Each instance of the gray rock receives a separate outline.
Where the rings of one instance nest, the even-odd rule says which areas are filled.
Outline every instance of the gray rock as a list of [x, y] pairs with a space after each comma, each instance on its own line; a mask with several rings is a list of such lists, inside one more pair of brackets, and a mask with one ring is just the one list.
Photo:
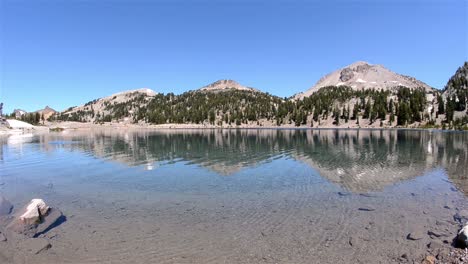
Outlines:
[[360, 211], [367, 211], [367, 212], [371, 211], [375, 211], [375, 209], [370, 207], [361, 207], [357, 209]]
[[10, 214], [13, 208], [13, 205], [6, 199], [2, 196], [0, 194], [0, 216], [4, 216]]
[[338, 195], [341, 196], [348, 196], [352, 194], [348, 192], [340, 192], [342, 191], [338, 192]]
[[41, 238], [31, 238], [25, 240], [21, 242], [21, 248], [34, 254], [39, 254], [51, 248], [52, 246], [47, 239]]
[[407, 235], [407, 239], [410, 240], [419, 240], [423, 238], [424, 236], [423, 232], [419, 231], [420, 230], [416, 230], [412, 232]]
[[7, 239], [3, 233], [0, 233], [0, 242], [6, 242], [7, 240]]
[[438, 230], [429, 230], [427, 234], [432, 238], [436, 237], [438, 238], [443, 236], [446, 237], [449, 235], [446, 232]]
[[430, 242], [427, 246], [428, 248], [433, 250], [437, 249], [445, 247], [444, 246], [444, 245], [438, 242], [434, 241]]

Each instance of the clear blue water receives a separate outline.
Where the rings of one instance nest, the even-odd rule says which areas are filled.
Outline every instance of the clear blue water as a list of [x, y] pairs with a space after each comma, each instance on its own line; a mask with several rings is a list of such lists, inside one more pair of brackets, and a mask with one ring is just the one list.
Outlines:
[[[100, 263], [104, 262], [213, 263], [279, 262], [310, 263], [316, 259], [325, 264], [353, 260], [389, 262], [404, 253], [417, 255], [423, 253], [429, 237], [417, 242], [407, 241], [406, 234], [418, 226], [430, 227], [437, 221], [449, 221], [455, 212], [467, 206], [468, 184], [468, 134], [405, 130], [253, 130], [121, 130], [71, 131], [34, 135], [15, 135], [0, 138], [0, 192], [18, 208], [33, 198], [39, 197], [64, 211], [69, 220], [48, 234], [53, 246], [49, 252], [40, 256], [36, 261]], [[349, 238], [355, 239], [354, 245], [350, 247]]]

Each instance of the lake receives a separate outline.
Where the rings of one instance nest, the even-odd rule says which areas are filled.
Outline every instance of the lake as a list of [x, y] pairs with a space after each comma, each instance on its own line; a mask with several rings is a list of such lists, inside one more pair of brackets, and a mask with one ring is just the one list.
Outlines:
[[[417, 260], [426, 253], [429, 244], [450, 245], [459, 227], [452, 217], [459, 211], [468, 209], [468, 133], [407, 130], [274, 130], [263, 129], [225, 130], [146, 130], [104, 129], [100, 130], [65, 131], [58, 133], [14, 135], [0, 137], [0, 193], [14, 204], [16, 211], [33, 198], [42, 198], [52, 206], [61, 209], [68, 220], [44, 234], [53, 246], [48, 251], [32, 256], [25, 254], [15, 245], [0, 245], [0, 253], [13, 262], [24, 263], [387, 263], [402, 261], [402, 257]], [[409, 233], [422, 235], [416, 240], [408, 239]]]

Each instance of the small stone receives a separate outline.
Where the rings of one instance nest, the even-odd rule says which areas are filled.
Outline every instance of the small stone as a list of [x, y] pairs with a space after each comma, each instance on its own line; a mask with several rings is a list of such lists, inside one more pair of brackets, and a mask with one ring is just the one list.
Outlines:
[[371, 211], [375, 211], [375, 209], [370, 207], [361, 207], [357, 209], [360, 211], [367, 211], [367, 212]]
[[7, 240], [7, 239], [2, 232], [1, 234], [0, 232], [0, 242], [6, 242]]
[[351, 194], [347, 192], [340, 192], [342, 191], [338, 192], [338, 195], [341, 196], [347, 196]]
[[412, 232], [407, 235], [407, 239], [410, 240], [419, 240], [423, 238], [424, 236], [422, 232], [418, 231], [413, 231], [415, 232]]
[[447, 209], [451, 209], [451, 207], [447, 205], [445, 205], [444, 208]]
[[376, 195], [367, 193], [360, 193], [362, 194], [358, 194], [361, 196], [370, 198], [374, 197], [378, 197]]
[[28, 251], [32, 252], [34, 254], [39, 254], [51, 248], [52, 246], [47, 239], [41, 238], [33, 238], [29, 239], [26, 239], [26, 240], [22, 242], [22, 246], [21, 247]]
[[445, 247], [440, 243], [433, 241], [431, 242], [426, 246], [430, 249], [434, 249], [432, 250], [437, 249]]
[[350, 246], [353, 246], [354, 242], [354, 241], [353, 237], [349, 237], [349, 238], [348, 242]]
[[428, 256], [423, 260], [422, 264], [434, 264], [436, 260], [436, 258], [434, 256], [430, 255]]
[[431, 238], [437, 237], [438, 238], [442, 236], [449, 236], [445, 233], [437, 230], [432, 230], [434, 231], [428, 231], [427, 235], [428, 234]]

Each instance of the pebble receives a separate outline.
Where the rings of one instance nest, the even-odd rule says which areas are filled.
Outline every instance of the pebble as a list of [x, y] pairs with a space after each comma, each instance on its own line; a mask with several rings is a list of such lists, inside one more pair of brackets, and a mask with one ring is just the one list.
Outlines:
[[423, 260], [422, 264], [434, 264], [436, 262], [436, 258], [434, 256], [430, 255], [428, 256]]
[[440, 243], [433, 241], [431, 242], [426, 246], [430, 249], [434, 249], [432, 250], [437, 249], [445, 247]]
[[361, 207], [357, 209], [360, 211], [375, 211], [375, 209], [370, 207]]
[[338, 195], [343, 196], [347, 196], [351, 194], [347, 192], [346, 192], [338, 192]]
[[432, 238], [436, 237], [438, 238], [442, 236], [448, 237], [446, 236], [448, 236], [445, 232], [436, 230], [432, 231], [431, 229], [429, 232], [428, 230], [428, 235]]
[[412, 232], [407, 235], [407, 239], [410, 240], [419, 240], [423, 238], [424, 236], [425, 235], [421, 232], [419, 231], [415, 231], [413, 232]]

